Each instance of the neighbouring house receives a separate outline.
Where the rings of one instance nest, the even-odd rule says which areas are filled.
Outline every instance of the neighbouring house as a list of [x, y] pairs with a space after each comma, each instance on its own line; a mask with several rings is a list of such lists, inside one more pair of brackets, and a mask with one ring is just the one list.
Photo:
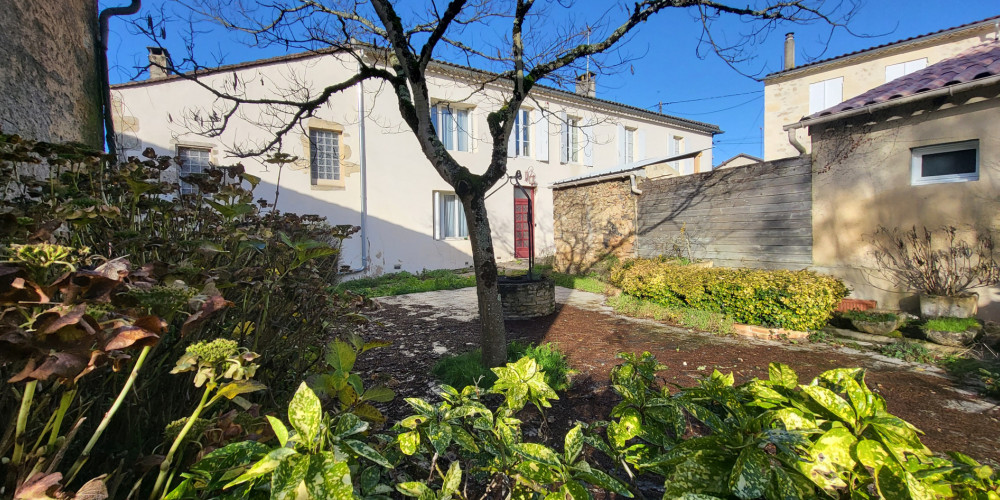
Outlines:
[[768, 75], [764, 81], [765, 104], [764, 121], [764, 160], [772, 160], [808, 153], [810, 147], [807, 139], [785, 129], [786, 125], [797, 122], [802, 118], [851, 99], [888, 82], [952, 57], [972, 47], [997, 38], [999, 16], [802, 65], [796, 66], [793, 34], [786, 35], [783, 70]]
[[103, 57], [97, 40], [98, 18], [96, 2], [79, 0], [60, 2], [36, 0], [5, 2], [0, 14], [0, 131], [10, 134], [15, 133], [34, 140], [57, 142], [74, 141], [99, 150], [103, 147], [103, 124], [101, 114], [101, 97], [102, 81], [98, 58]]
[[[853, 290], [854, 297], [877, 300], [883, 307], [907, 307], [914, 296], [883, 280], [870, 255], [870, 237], [878, 226], [893, 228], [926, 227], [933, 230], [946, 226], [995, 232], [1000, 226], [1000, 58], [1000, 42], [992, 39], [925, 67], [785, 126], [790, 131], [807, 131], [811, 142], [813, 170], [813, 269], [843, 278]], [[1000, 319], [1000, 295], [996, 289], [980, 289], [980, 317]]]
[[[280, 174], [279, 210], [323, 215], [332, 223], [362, 225], [362, 233], [345, 244], [344, 264], [371, 274], [403, 270], [466, 267], [472, 262], [463, 211], [450, 186], [434, 171], [400, 116], [395, 95], [378, 85], [367, 84], [336, 94], [286, 139], [282, 151], [299, 159], [281, 169], [258, 160], [242, 160], [249, 172], [263, 178], [256, 194], [273, 202]], [[665, 115], [595, 97], [593, 75], [584, 75], [577, 83], [576, 93], [537, 85], [519, 113], [509, 147], [508, 174], [520, 171], [527, 194], [502, 181], [487, 198], [496, 256], [500, 261], [527, 257], [529, 229], [534, 231], [536, 256], [551, 255], [554, 250], [551, 182], [562, 178], [681, 151], [704, 151], [697, 162], [691, 157], [676, 166], [689, 172], [710, 168], [712, 136], [721, 131], [714, 125]], [[214, 96], [194, 82], [156, 69], [169, 66], [169, 54], [154, 48], [151, 79], [114, 85], [117, 130], [123, 134], [122, 145], [135, 155], [149, 146], [159, 153], [182, 157], [184, 171], [197, 171], [210, 164], [232, 164], [238, 160], [227, 155], [228, 148], [269, 138], [270, 131], [238, 117], [219, 137], [205, 137], [192, 132], [192, 119], [211, 124]], [[438, 135], [457, 160], [474, 171], [486, 170], [491, 148], [486, 119], [504, 88], [493, 74], [438, 61], [430, 65], [427, 71]], [[258, 91], [262, 97], [280, 91], [282, 83], [293, 79], [314, 90], [328, 83], [343, 81], [356, 71], [354, 59], [332, 52], [312, 52], [249, 62], [199, 72], [202, 81], [223, 89], [234, 81], [262, 83]], [[529, 205], [535, 221], [526, 223]]]
[[749, 165], [763, 162], [763, 159], [744, 153], [739, 153], [715, 166], [714, 169], [730, 168]]

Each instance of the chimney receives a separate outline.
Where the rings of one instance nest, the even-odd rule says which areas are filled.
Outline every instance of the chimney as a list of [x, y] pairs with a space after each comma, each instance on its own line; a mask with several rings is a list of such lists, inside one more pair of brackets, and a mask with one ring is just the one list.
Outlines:
[[795, 52], [794, 33], [786, 33], [784, 45], [784, 70], [789, 70], [795, 68]]
[[165, 48], [159, 47], [147, 47], [148, 51], [148, 59], [150, 63], [149, 68], [149, 80], [160, 79], [166, 77], [172, 69], [172, 62], [169, 53]]
[[595, 97], [596, 93], [596, 81], [595, 79], [596, 75], [592, 72], [586, 72], [576, 77], [576, 94], [589, 97]]

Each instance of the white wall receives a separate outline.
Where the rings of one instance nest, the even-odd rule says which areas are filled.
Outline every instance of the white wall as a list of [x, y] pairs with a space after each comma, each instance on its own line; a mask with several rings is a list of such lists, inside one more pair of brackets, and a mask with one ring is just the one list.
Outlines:
[[[433, 235], [433, 191], [452, 191], [427, 162], [413, 134], [402, 122], [395, 97], [387, 87], [369, 83], [364, 88], [368, 200], [368, 238], [370, 243], [371, 273], [392, 272], [397, 265], [407, 271], [471, 266], [471, 252], [468, 240], [434, 240]], [[532, 137], [532, 158], [516, 157], [508, 160], [508, 173], [535, 174], [536, 255], [548, 255], [554, 252], [551, 182], [618, 165], [618, 125], [637, 129], [645, 138], [645, 157], [667, 156], [669, 137], [684, 136], [687, 151], [711, 147], [712, 136], [700, 129], [681, 127], [674, 121], [648, 113], [632, 112], [596, 100], [538, 88], [524, 107], [533, 109], [532, 120], [539, 122]], [[212, 145], [214, 164], [243, 162], [249, 172], [263, 179], [255, 195], [273, 202], [279, 169], [254, 158], [239, 160], [226, 152], [237, 146], [269, 140], [274, 133], [259, 123], [270, 119], [275, 126], [283, 123], [282, 117], [268, 118], [260, 108], [248, 108], [237, 115], [219, 137], [204, 137], [190, 132], [192, 111], [198, 110], [202, 120], [212, 115], [213, 95], [193, 82], [172, 78], [166, 80], [122, 85], [113, 90], [122, 103], [118, 120], [124, 133], [139, 138], [125, 143], [132, 155], [149, 146], [162, 154], [175, 154], [177, 144]], [[334, 96], [316, 112], [314, 120], [342, 127], [341, 146], [342, 186], [312, 186], [307, 161], [282, 168], [278, 210], [320, 214], [334, 224], [361, 224], [360, 151], [357, 86]], [[231, 89], [235, 73], [238, 82], [247, 82], [250, 97], [272, 96], [290, 80], [308, 82], [315, 90], [354, 74], [354, 62], [327, 55], [239, 68], [205, 77], [210, 84]], [[473, 138], [470, 152], [453, 152], [455, 159], [477, 174], [486, 170], [491, 150], [486, 118], [501, 100], [501, 89], [490, 87], [478, 93], [448, 66], [429, 75], [431, 99], [473, 105], [470, 119]], [[561, 164], [559, 111], [584, 118], [593, 124], [593, 167], [575, 163]], [[487, 201], [497, 259], [513, 259], [513, 186], [502, 182]], [[293, 130], [282, 144], [282, 151], [303, 158], [307, 156], [304, 126]], [[361, 266], [359, 235], [345, 245], [345, 265]], [[548, 129], [548, 161], [539, 161], [539, 135]], [[540, 123], [539, 106], [551, 113], [549, 123]], [[709, 150], [702, 165], [713, 164]]]

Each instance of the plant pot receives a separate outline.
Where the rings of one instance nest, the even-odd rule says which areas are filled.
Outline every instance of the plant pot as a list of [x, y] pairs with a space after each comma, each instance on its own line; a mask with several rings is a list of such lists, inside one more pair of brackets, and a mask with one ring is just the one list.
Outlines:
[[928, 340], [941, 345], [960, 347], [964, 347], [971, 344], [981, 331], [981, 328], [975, 328], [960, 332], [941, 331], [931, 330], [925, 330], [924, 332]]
[[884, 321], [867, 321], [851, 319], [852, 326], [857, 330], [866, 333], [874, 335], [881, 335], [883, 336], [895, 330], [902, 321], [898, 318], [894, 320]]
[[921, 316], [928, 318], [948, 317], [965, 318], [974, 317], [977, 311], [978, 305], [978, 294], [972, 293], [954, 296], [946, 296], [922, 294], [919, 296]]

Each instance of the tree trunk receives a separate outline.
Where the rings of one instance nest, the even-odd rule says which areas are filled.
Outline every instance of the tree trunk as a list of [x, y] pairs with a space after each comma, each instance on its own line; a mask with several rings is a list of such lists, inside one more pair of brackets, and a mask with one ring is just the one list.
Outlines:
[[487, 367], [502, 366], [507, 360], [506, 333], [497, 279], [498, 275], [489, 221], [483, 194], [478, 193], [467, 199], [463, 199], [463, 207], [466, 215], [473, 257], [479, 311], [482, 329], [480, 342], [483, 362]]

